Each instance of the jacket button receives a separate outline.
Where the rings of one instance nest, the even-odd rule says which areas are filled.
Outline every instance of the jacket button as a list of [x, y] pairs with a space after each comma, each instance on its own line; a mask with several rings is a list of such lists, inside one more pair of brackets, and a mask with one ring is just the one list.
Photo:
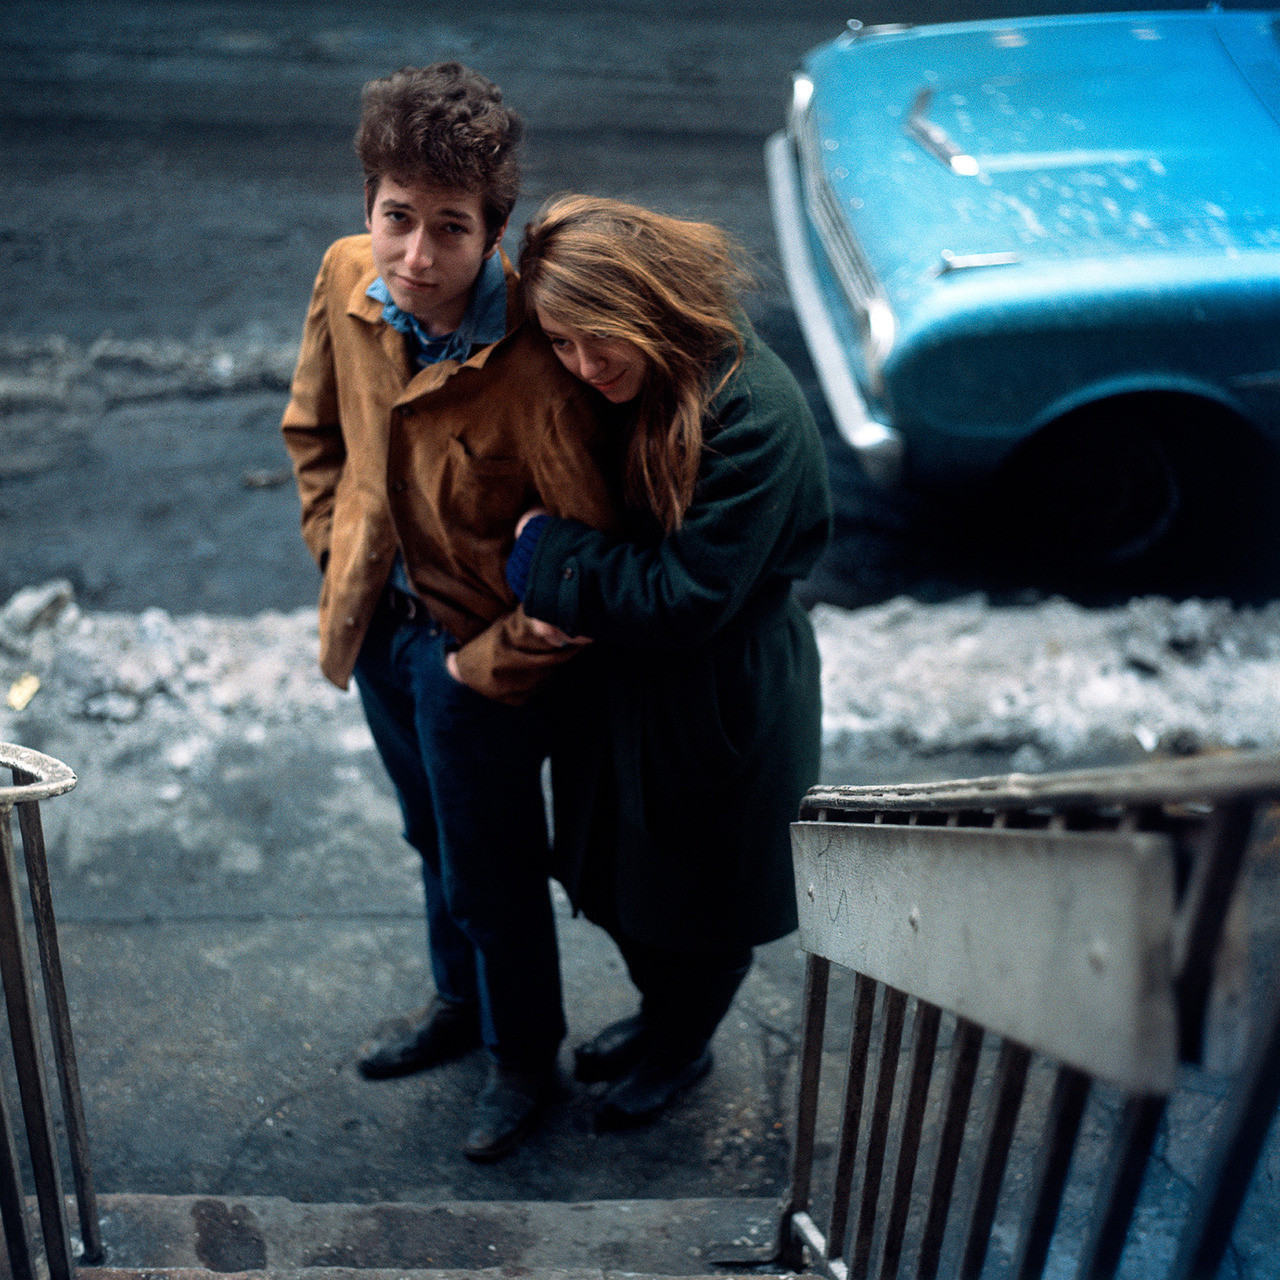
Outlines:
[[566, 566], [561, 573], [564, 580], [572, 580], [575, 576], [575, 569], [571, 566]]
[[344, 625], [349, 628], [354, 628], [356, 625], [356, 620], [354, 616], [350, 616], [345, 619]]
[[376, 563], [381, 557], [379, 552], [375, 551], [371, 551], [368, 557], [369, 561]]
[[396, 480], [391, 486], [393, 492], [402, 493], [406, 491], [407, 487], [407, 482], [402, 479], [400, 480]]

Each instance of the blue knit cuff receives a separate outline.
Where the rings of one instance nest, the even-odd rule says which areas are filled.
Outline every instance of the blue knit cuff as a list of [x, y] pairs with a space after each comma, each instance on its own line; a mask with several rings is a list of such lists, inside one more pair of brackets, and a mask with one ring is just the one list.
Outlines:
[[527, 522], [513, 546], [506, 563], [505, 574], [508, 584], [518, 599], [523, 600], [528, 591], [530, 571], [537, 546], [551, 518], [544, 513], [533, 517]]

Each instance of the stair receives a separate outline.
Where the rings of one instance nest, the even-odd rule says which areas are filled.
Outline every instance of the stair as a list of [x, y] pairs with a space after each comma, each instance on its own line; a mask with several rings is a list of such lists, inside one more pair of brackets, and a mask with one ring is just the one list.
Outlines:
[[612, 1200], [580, 1203], [474, 1201], [445, 1203], [303, 1204], [276, 1197], [232, 1197], [113, 1194], [98, 1198], [106, 1253], [101, 1266], [77, 1268], [84, 1280], [196, 1280], [249, 1274], [305, 1280], [340, 1280], [348, 1275], [370, 1280], [482, 1272], [539, 1280], [586, 1280], [606, 1276], [723, 1276], [735, 1269], [767, 1274], [774, 1247], [778, 1205], [773, 1199]]

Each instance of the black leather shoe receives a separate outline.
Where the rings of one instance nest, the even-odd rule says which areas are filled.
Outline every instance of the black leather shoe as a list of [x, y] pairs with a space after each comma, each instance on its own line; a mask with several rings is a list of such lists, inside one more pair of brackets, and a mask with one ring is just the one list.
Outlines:
[[471, 1127], [462, 1149], [467, 1158], [478, 1163], [493, 1162], [514, 1150], [533, 1127], [554, 1085], [554, 1071], [532, 1074], [513, 1070], [491, 1061], [487, 1079], [473, 1110]]
[[384, 1035], [361, 1046], [357, 1067], [361, 1075], [369, 1079], [393, 1078], [425, 1070], [463, 1056], [480, 1045], [479, 1017], [476, 1006], [447, 1001], [437, 997], [415, 1017], [397, 1020]]
[[704, 1046], [691, 1057], [660, 1048], [649, 1051], [635, 1067], [607, 1090], [594, 1111], [594, 1125], [598, 1132], [629, 1128], [651, 1120], [681, 1097], [710, 1070], [713, 1060], [711, 1048]]
[[591, 1039], [574, 1049], [575, 1077], [585, 1083], [616, 1080], [636, 1065], [653, 1043], [653, 1030], [639, 1012], [629, 1017], [610, 1024]]

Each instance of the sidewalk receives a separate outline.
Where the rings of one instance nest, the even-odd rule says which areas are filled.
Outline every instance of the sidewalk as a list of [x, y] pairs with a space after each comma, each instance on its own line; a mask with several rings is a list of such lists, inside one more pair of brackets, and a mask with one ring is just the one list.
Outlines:
[[[355, 699], [313, 682], [313, 674], [248, 668], [243, 679], [275, 712], [174, 717], [167, 725], [161, 695], [136, 719], [61, 717], [51, 683], [32, 706], [23, 740], [73, 765], [77, 788], [41, 806], [99, 1191], [281, 1196], [301, 1201], [576, 1200], [775, 1195], [786, 1179], [786, 1117], [801, 962], [793, 937], [765, 948], [716, 1041], [716, 1068], [668, 1118], [638, 1133], [594, 1135], [590, 1123], [592, 1091], [571, 1081], [568, 1046], [632, 1010], [634, 995], [611, 942], [557, 899], [570, 1039], [562, 1055], [563, 1085], [541, 1128], [521, 1150], [495, 1166], [479, 1167], [460, 1156], [471, 1104], [484, 1076], [482, 1054], [408, 1079], [370, 1083], [354, 1071], [355, 1050], [379, 1022], [422, 1004], [430, 994], [417, 858], [399, 836], [399, 816]], [[277, 679], [306, 681], [314, 697], [278, 687]], [[223, 686], [215, 697], [233, 703], [237, 690]]]
[[[41, 806], [97, 1182], [102, 1196], [268, 1197], [297, 1204], [352, 1206], [491, 1203], [500, 1215], [521, 1204], [774, 1199], [786, 1186], [802, 960], [794, 937], [766, 946], [715, 1042], [716, 1068], [681, 1105], [646, 1130], [596, 1135], [589, 1126], [592, 1090], [570, 1080], [566, 1047], [563, 1085], [540, 1130], [515, 1154], [493, 1166], [473, 1166], [458, 1151], [484, 1067], [480, 1054], [422, 1076], [368, 1083], [353, 1070], [356, 1048], [378, 1022], [423, 1002], [428, 984], [416, 858], [399, 837], [398, 815], [355, 699], [325, 686], [313, 675], [307, 616], [266, 615], [242, 624], [236, 664], [212, 670], [216, 623], [145, 615], [95, 623], [95, 643], [111, 682], [95, 693], [96, 668], [65, 669], [77, 650], [67, 643], [40, 667], [46, 682], [18, 724], [23, 742], [66, 761], [80, 775], [76, 789]], [[1221, 1105], [1223, 1082], [1195, 1072], [1177, 1096], [1140, 1226], [1146, 1258], [1160, 1257]], [[571, 1044], [631, 1010], [633, 996], [612, 945], [558, 902]], [[1273, 1134], [1244, 1215], [1237, 1274], [1250, 1280], [1280, 1276], [1276, 1229], [1280, 1151]], [[1276, 967], [1277, 881], [1273, 848], [1254, 915], [1263, 966]], [[915, 760], [917, 775], [1000, 770], [1001, 761]], [[686, 1246], [688, 1275], [707, 1268]], [[140, 634], [150, 646], [143, 671]]]

